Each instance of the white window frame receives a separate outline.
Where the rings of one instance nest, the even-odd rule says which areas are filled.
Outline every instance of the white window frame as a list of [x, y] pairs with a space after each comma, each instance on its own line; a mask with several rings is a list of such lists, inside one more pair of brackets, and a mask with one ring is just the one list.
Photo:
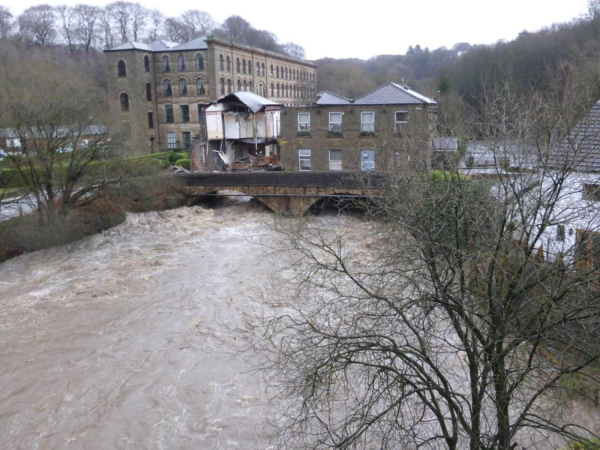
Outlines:
[[[310, 132], [310, 113], [306, 112], [302, 113], [298, 113], [298, 132], [306, 132], [306, 131]], [[308, 121], [306, 122], [301, 122], [299, 117], [303, 115], [307, 115], [308, 117]], [[302, 128], [301, 125], [305, 127], [306, 128]]]
[[[311, 171], [312, 169], [312, 154], [311, 149], [299, 149], [298, 152], [298, 164], [299, 171]], [[309, 163], [309, 168], [307, 169], [303, 169], [302, 166], [302, 162], [304, 161], [308, 161]]]
[[[340, 149], [332, 149], [330, 150], [329, 151], [329, 170], [332, 171], [342, 171], [343, 169], [343, 165], [342, 150]], [[332, 152], [339, 152], [340, 158], [339, 160], [331, 160]], [[336, 164], [332, 167], [332, 161]], [[339, 162], [339, 167], [337, 167], [338, 165]]]
[[[408, 124], [408, 119], [409, 111], [407, 110], [399, 110], [394, 112], [394, 120], [395, 128], [394, 126], [395, 133], [400, 133], [403, 126], [403, 124]], [[404, 113], [406, 116], [406, 120], [402, 121], [398, 121], [397, 118], [397, 114], [399, 113]]]
[[[330, 112], [329, 115], [329, 131], [342, 132], [343, 114], [342, 112]], [[339, 115], [339, 122], [333, 122], [332, 119], [332, 114], [336, 114]], [[332, 129], [332, 125], [338, 125], [340, 129]]]
[[176, 137], [176, 133], [174, 132], [168, 132], [166, 133], [167, 141], [167, 145], [168, 149], [173, 149], [177, 148]]
[[[371, 111], [364, 111], [366, 112], [361, 112], [361, 132], [369, 132], [374, 133], [375, 131], [375, 113]], [[373, 119], [371, 122], [366, 122], [364, 119], [365, 114], [371, 114]], [[365, 129], [365, 124], [372, 124], [372, 129], [368, 129], [370, 130]]]

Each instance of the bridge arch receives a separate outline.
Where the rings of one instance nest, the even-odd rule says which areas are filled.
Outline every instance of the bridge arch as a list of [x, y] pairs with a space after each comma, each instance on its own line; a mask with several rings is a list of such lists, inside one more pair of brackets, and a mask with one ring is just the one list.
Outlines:
[[205, 205], [211, 207], [215, 207], [220, 200], [229, 197], [249, 197], [251, 202], [254, 202], [262, 205], [272, 212], [277, 213], [279, 212], [273, 208], [277, 206], [267, 201], [266, 202], [264, 197], [256, 196], [250, 193], [241, 191], [226, 190], [228, 191], [218, 190], [211, 191], [208, 191], [201, 194], [196, 194], [188, 197], [187, 206], [194, 206]]

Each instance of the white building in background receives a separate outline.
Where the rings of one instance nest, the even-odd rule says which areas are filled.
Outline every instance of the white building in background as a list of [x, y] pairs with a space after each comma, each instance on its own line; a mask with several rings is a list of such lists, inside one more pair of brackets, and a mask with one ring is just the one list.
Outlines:
[[547, 184], [546, 195], [551, 196], [550, 187], [557, 182], [561, 182], [563, 186], [552, 214], [548, 214], [544, 217], [544, 210], [540, 214], [540, 222], [545, 221], [546, 225], [542, 234], [541, 245], [545, 258], [552, 259], [561, 258], [567, 263], [593, 269], [600, 269], [600, 101], [590, 111], [586, 117], [577, 124], [566, 138], [549, 157], [547, 165], [552, 171], [548, 174], [554, 178], [548, 178], [543, 186]]

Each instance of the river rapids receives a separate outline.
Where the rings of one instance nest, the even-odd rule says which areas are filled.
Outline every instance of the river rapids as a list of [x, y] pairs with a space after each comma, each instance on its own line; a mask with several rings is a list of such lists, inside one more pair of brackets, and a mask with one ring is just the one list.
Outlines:
[[253, 292], [277, 273], [278, 267], [260, 241], [276, 234], [268, 225], [273, 215], [240, 205], [224, 209], [182, 208], [170, 211], [128, 215], [124, 223], [100, 235], [89, 237], [74, 244], [22, 256], [0, 265], [0, 431], [0, 449], [242, 449], [268, 448], [264, 441], [269, 400], [259, 375], [251, 371], [252, 364], [245, 355], [236, 352], [238, 329], [246, 314], [259, 306]]

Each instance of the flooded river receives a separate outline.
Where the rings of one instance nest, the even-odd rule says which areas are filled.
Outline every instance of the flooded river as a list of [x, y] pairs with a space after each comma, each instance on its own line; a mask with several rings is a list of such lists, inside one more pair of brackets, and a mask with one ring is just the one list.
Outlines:
[[216, 210], [185, 208], [165, 212], [129, 215], [125, 223], [101, 235], [93, 236], [69, 246], [28, 254], [0, 265], [0, 443], [0, 449], [240, 449], [269, 448], [263, 439], [267, 432], [265, 417], [270, 405], [259, 375], [249, 372], [252, 363], [234, 351], [241, 338], [234, 330], [259, 305], [254, 292], [277, 273], [279, 263], [268, 258], [266, 248], [256, 243], [262, 239], [271, 240], [275, 234], [266, 223], [274, 219], [271, 214], [238, 206]]
[[[283, 286], [290, 274], [282, 258], [271, 258], [267, 244], [276, 247], [280, 237], [271, 227], [275, 216], [244, 204], [211, 210], [195, 207], [162, 212], [128, 215], [126, 222], [100, 235], [93, 236], [70, 245], [24, 255], [0, 265], [0, 449], [150, 449], [268, 449], [269, 419], [281, 400], [265, 389], [261, 375], [251, 370], [262, 355], [237, 351], [247, 344], [239, 328], [252, 321], [265, 307], [258, 293], [271, 282]], [[571, 410], [577, 421], [595, 429], [600, 421], [598, 409], [576, 404]], [[317, 219], [328, 229], [356, 229], [361, 220], [351, 217], [323, 217]], [[557, 448], [547, 443], [534, 448]]]

